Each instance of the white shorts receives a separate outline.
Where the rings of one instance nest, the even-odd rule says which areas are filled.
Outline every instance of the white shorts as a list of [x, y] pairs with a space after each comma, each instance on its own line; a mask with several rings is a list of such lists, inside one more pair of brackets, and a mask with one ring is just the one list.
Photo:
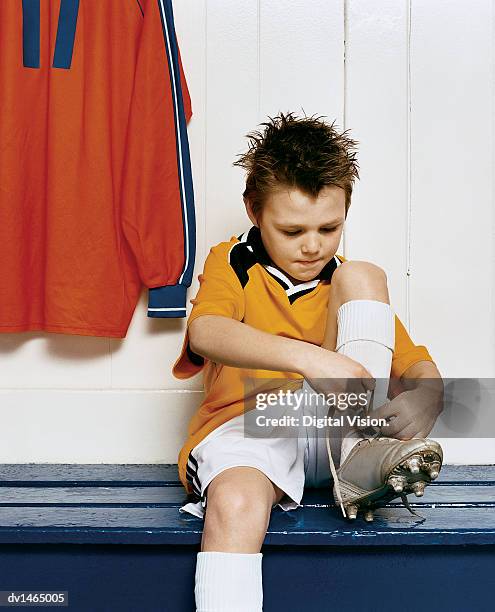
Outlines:
[[[211, 481], [223, 471], [229, 468], [243, 466], [257, 468], [284, 492], [284, 496], [278, 504], [285, 512], [299, 507], [303, 495], [304, 487], [330, 487], [332, 480], [325, 437], [321, 429], [318, 433], [315, 426], [302, 427], [300, 435], [294, 437], [252, 438], [245, 436], [244, 423], [245, 414], [242, 414], [228, 421], [210, 433], [190, 452], [187, 468], [188, 479], [200, 501], [187, 503], [178, 510], [182, 513], [186, 512], [203, 519], [207, 502], [206, 490]], [[301, 414], [311, 414], [319, 417], [326, 416], [329, 407], [321, 405], [303, 405]], [[340, 452], [340, 439], [332, 438], [331, 442], [333, 458], [338, 460]], [[305, 391], [315, 393], [305, 380], [303, 386], [296, 394]]]

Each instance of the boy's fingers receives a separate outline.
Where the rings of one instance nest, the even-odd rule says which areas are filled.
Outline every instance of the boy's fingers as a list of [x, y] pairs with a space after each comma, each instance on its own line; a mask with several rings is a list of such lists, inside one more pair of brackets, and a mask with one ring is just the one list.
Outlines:
[[382, 405], [378, 408], [372, 411], [373, 418], [386, 418], [399, 415], [398, 409], [394, 405], [394, 401], [388, 402]]
[[430, 433], [425, 430], [421, 431], [413, 437], [426, 438], [427, 438], [429, 434]]
[[418, 436], [417, 429], [413, 424], [408, 424], [407, 426], [402, 428], [399, 432], [398, 432], [393, 436], [395, 437], [402, 440], [409, 440], [413, 438]]
[[376, 381], [375, 378], [371, 377], [372, 378], [363, 378], [361, 379], [363, 387], [368, 391], [372, 391], [374, 390], [376, 385]]
[[379, 428], [382, 434], [388, 437], [398, 437], [398, 435], [404, 428], [404, 423], [397, 423], [398, 418], [391, 418], [389, 421], [387, 418], [387, 424]]

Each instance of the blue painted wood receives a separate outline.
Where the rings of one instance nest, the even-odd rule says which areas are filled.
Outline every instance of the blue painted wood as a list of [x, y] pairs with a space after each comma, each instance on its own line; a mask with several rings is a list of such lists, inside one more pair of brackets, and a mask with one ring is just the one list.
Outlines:
[[[186, 502], [185, 490], [175, 480], [165, 481], [176, 476], [176, 466], [144, 466], [141, 474], [139, 466], [101, 466], [33, 465], [2, 466], [0, 494], [0, 543], [20, 542], [31, 543], [88, 543], [153, 544], [162, 545], [199, 544], [204, 521], [191, 515], [178, 513], [178, 508]], [[372, 545], [493, 544], [495, 525], [495, 482], [490, 484], [493, 466], [445, 466], [440, 479], [428, 487], [423, 498], [409, 497], [411, 505], [427, 519], [423, 522], [406, 511], [398, 499], [375, 513], [376, 519], [371, 525], [360, 519], [351, 523], [343, 518], [333, 502], [330, 489], [307, 489], [302, 500], [303, 508], [287, 513], [278, 508], [273, 511], [265, 543], [277, 546], [291, 544], [302, 546], [327, 545], [354, 546], [365, 541]], [[43, 486], [44, 482], [53, 482], [56, 486]], [[471, 478], [467, 487], [462, 480]], [[114, 485], [107, 487], [108, 480]]]
[[[488, 612], [493, 610], [493, 570], [495, 558], [493, 547], [426, 547], [360, 548], [322, 547], [301, 548], [264, 546], [263, 551], [264, 612], [325, 612], [332, 610], [382, 612], [416, 612], [423, 609], [438, 612]], [[1, 547], [0, 562], [0, 585], [2, 590], [57, 590], [69, 590], [70, 612], [194, 612], [194, 577], [197, 548], [183, 546], [169, 547], [131, 546], [10, 546]]]
[[195, 611], [194, 596], [195, 551], [188, 546], [164, 547], [142, 546], [84, 546], [62, 545], [50, 546], [28, 545], [23, 546], [11, 545], [0, 547], [0, 590], [61, 590], [68, 591], [69, 608], [58, 608], [72, 612], [190, 612]]
[[264, 550], [263, 567], [263, 584], [271, 586], [264, 589], [264, 612], [325, 612], [335, 610], [349, 612], [417, 612], [422, 610], [440, 612], [493, 612], [493, 565], [495, 558], [493, 548], [455, 548], [436, 546], [431, 547], [369, 548], [363, 546], [359, 548], [319, 549], [315, 547], [308, 549], [277, 548]]
[[[187, 500], [174, 465], [29, 465], [0, 465], [0, 590], [68, 590], [71, 611], [155, 611], [192, 612], [195, 564], [204, 522], [177, 509]], [[495, 466], [444, 466], [440, 478], [427, 488], [424, 498], [408, 497], [412, 505], [427, 518], [424, 522], [412, 515], [396, 500], [376, 512], [374, 523], [345, 521], [335, 506], [328, 489], [306, 489], [302, 508], [291, 512], [274, 509], [263, 548], [264, 612], [321, 611], [339, 607], [351, 612], [359, 609], [408, 612], [426, 605], [438, 611], [493, 610], [492, 594], [493, 570], [495, 563]]]
[[99, 486], [138, 486], [142, 484], [151, 485], [156, 483], [162, 486], [169, 484], [179, 484], [177, 464], [54, 464], [0, 464], [0, 486], [10, 483], [20, 482], [32, 486], [38, 485], [45, 486], [49, 483], [77, 484], [98, 482]]
[[[0, 487], [0, 507], [15, 506], [40, 506], [47, 505], [70, 506], [90, 505], [131, 506], [179, 507], [188, 501], [182, 485], [161, 486], [115, 487], [98, 487], [94, 486], [76, 487], [16, 487]], [[437, 505], [463, 507], [471, 507], [477, 505], [495, 505], [495, 486], [470, 486], [468, 498], [466, 495], [466, 487], [462, 485], [452, 485], [434, 484], [427, 487], [423, 497], [417, 498], [412, 494], [408, 497], [410, 504], [414, 507]], [[308, 507], [335, 508], [330, 489], [306, 489], [301, 504]], [[400, 500], [387, 503], [388, 507], [402, 505]]]
[[[284, 546], [289, 544], [308, 546], [320, 544], [342, 546], [423, 545], [442, 544], [446, 545], [495, 544], [495, 508], [421, 508], [421, 514], [426, 517], [425, 523], [401, 507], [384, 508], [377, 511], [375, 521], [369, 524], [360, 519], [348, 523], [335, 509], [331, 512], [317, 508], [309, 507], [287, 513], [279, 509], [273, 511], [265, 540], [266, 544]], [[94, 507], [18, 507], [0, 509], [0, 543], [24, 542], [29, 543], [98, 543], [179, 545], [200, 543], [203, 525], [203, 521], [189, 514], [179, 514], [176, 508]]]
[[[34, 486], [34, 482], [73, 482], [77, 483], [98, 481], [101, 486], [120, 486], [127, 484], [137, 486], [142, 483], [148, 484], [154, 482], [177, 484], [179, 481], [176, 464], [31, 464], [0, 464], [0, 487], [3, 483], [15, 481], [31, 483], [27, 486]], [[472, 483], [495, 483], [495, 465], [443, 465], [440, 478], [443, 483], [449, 482]]]

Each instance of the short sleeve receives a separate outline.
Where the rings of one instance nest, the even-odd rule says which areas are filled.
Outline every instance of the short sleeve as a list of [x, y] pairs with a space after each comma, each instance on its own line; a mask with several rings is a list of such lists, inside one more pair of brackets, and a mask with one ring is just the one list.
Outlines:
[[421, 345], [415, 345], [409, 335], [399, 318], [395, 316], [395, 346], [391, 369], [391, 376], [395, 378], [400, 378], [409, 367], [420, 361], [433, 361], [426, 347]]
[[181, 352], [172, 369], [173, 375], [179, 379], [188, 378], [198, 373], [204, 367], [204, 357], [194, 354], [189, 345], [189, 338], [188, 329], [193, 320], [203, 315], [218, 315], [242, 321], [244, 317], [244, 291], [238, 278], [228, 260], [229, 243], [222, 243], [211, 249], [204, 265], [203, 273], [198, 276], [200, 287], [195, 297], [191, 301], [193, 308], [188, 318], [186, 331]]

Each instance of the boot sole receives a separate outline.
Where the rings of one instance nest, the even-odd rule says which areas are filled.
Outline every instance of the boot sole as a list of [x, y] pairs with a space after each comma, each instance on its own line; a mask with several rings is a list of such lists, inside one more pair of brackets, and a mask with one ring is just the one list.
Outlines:
[[[345, 498], [344, 505], [354, 505], [358, 507], [358, 510], [364, 511], [376, 508], [379, 501], [381, 505], [393, 500], [401, 497], [401, 493], [406, 495], [413, 492], [412, 485], [419, 481], [424, 482], [427, 487], [432, 481], [427, 468], [436, 462], [438, 465], [438, 472], [440, 472], [442, 465], [442, 457], [436, 452], [428, 448], [412, 451], [401, 459], [397, 465], [392, 468], [386, 477], [386, 483], [379, 488], [364, 495], [346, 499]], [[396, 492], [391, 485], [388, 484], [388, 479], [392, 476], [404, 476], [407, 482], [402, 492]], [[407, 467], [406, 461], [414, 456], [419, 456], [421, 464], [418, 473], [412, 473]], [[341, 491], [346, 491], [346, 481], [340, 483]]]

